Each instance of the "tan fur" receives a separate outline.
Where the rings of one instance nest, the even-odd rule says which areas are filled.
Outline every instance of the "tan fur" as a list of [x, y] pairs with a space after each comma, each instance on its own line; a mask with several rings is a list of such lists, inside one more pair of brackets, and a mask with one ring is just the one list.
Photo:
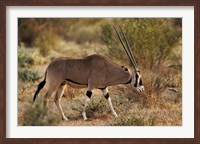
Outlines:
[[[81, 59], [61, 58], [57, 59], [50, 64], [49, 65], [47, 69], [46, 81], [48, 86], [48, 89], [57, 89], [60, 84], [65, 81], [67, 82], [65, 83], [70, 85], [70, 86], [79, 88], [82, 87], [90, 86], [91, 89], [98, 88], [104, 88], [111, 85], [122, 84], [127, 82], [131, 77], [131, 75], [129, 71], [124, 71], [124, 70], [120, 65], [116, 64], [113, 62], [107, 57], [101, 55], [95, 54]], [[72, 81], [67, 81], [67, 79], [69, 79]], [[75, 83], [72, 82], [77, 82]]]
[[[124, 84], [130, 81], [132, 77], [131, 72], [123, 67], [113, 62], [107, 57], [97, 54], [92, 55], [82, 59], [62, 58], [57, 59], [50, 63], [46, 70], [45, 79], [40, 83], [36, 92], [33, 100], [35, 101], [36, 96], [43, 87], [46, 86], [47, 90], [44, 101], [44, 104], [47, 105], [50, 97], [56, 92], [55, 101], [63, 120], [69, 120], [65, 116], [60, 103], [60, 100], [64, 92], [66, 84], [72, 87], [78, 88], [82, 88], [87, 87], [88, 89], [86, 94], [90, 92], [90, 97], [93, 89], [98, 88], [104, 92], [104, 96], [107, 96], [108, 91], [107, 88], [109, 86], [119, 84]], [[88, 94], [85, 98], [85, 101], [82, 115], [85, 121], [87, 119], [85, 110], [88, 102], [89, 102]], [[113, 116], [117, 117], [117, 115], [113, 108], [110, 97], [108, 100]]]

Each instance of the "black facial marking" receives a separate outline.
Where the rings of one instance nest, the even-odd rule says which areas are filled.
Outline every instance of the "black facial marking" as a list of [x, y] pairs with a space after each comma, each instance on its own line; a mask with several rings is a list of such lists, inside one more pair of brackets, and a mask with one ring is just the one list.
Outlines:
[[104, 96], [107, 100], [109, 97], [109, 93], [108, 93]]
[[142, 80], [141, 78], [139, 84], [140, 86], [143, 85]]
[[134, 86], [137, 87], [138, 78], [139, 78], [138, 74], [136, 72], [135, 76], [136, 78]]
[[86, 94], [90, 99], [92, 95], [92, 92], [91, 91], [87, 91]]

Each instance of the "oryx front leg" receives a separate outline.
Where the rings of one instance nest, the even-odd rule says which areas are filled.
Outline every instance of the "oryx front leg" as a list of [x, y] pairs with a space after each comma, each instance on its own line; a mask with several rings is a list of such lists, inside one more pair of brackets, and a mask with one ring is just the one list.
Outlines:
[[61, 106], [60, 102], [63, 95], [64, 91], [66, 87], [66, 85], [63, 85], [61, 84], [58, 89], [55, 97], [55, 102], [58, 108], [59, 112], [62, 116], [62, 119], [66, 121], [68, 121], [68, 120], [64, 114], [64, 113]]
[[112, 104], [111, 99], [109, 96], [108, 89], [106, 88], [102, 90], [104, 96], [108, 101], [112, 114], [116, 117], [118, 117], [118, 116], [114, 109]]
[[86, 112], [86, 108], [88, 104], [88, 102], [89, 102], [92, 95], [92, 91], [88, 90], [86, 93], [86, 96], [84, 98], [84, 105], [82, 115], [84, 120], [87, 120]]

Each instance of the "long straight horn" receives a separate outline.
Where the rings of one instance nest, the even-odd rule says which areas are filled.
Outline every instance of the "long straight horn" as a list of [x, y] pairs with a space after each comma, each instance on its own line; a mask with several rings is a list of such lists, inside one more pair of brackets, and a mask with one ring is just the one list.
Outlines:
[[130, 46], [126, 37], [121, 27], [119, 27], [121, 31], [121, 33], [122, 33], [126, 43], [129, 54], [130, 53], [132, 61], [133, 60], [137, 70], [138, 68], [136, 61], [132, 52]]
[[131, 62], [135, 70], [137, 71], [136, 65], [135, 65], [133, 60], [130, 54], [124, 44], [121, 37], [120, 36], [118, 32], [114, 26], [113, 26], [116, 33], [123, 47]]

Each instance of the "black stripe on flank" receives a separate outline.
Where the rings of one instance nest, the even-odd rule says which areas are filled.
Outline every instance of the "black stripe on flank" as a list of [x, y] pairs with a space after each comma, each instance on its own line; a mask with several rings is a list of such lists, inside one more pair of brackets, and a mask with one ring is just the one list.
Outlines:
[[65, 80], [76, 84], [83, 85], [88, 85], [86, 84], [82, 84], [74, 81], [70, 79], [67, 79]]

